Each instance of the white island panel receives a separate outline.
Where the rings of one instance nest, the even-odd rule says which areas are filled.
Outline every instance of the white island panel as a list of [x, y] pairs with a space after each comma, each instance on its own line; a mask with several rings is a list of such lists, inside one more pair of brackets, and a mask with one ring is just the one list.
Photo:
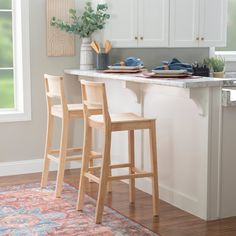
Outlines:
[[[157, 119], [157, 135], [160, 198], [203, 219], [210, 220], [229, 216], [236, 215], [236, 206], [225, 210], [224, 205], [228, 196], [233, 192], [227, 187], [222, 188], [224, 181], [224, 168], [229, 162], [221, 162], [226, 159], [227, 152], [223, 151], [225, 146], [222, 134], [222, 112], [221, 99], [222, 87], [235, 84], [236, 79], [224, 79], [204, 78], [180, 80], [149, 79], [141, 78], [131, 75], [104, 74], [91, 71], [65, 70], [67, 74], [78, 76], [79, 80], [84, 79], [105, 82], [106, 86], [110, 110], [112, 112], [132, 112], [149, 117], [153, 117]], [[149, 140], [146, 132], [137, 131], [136, 144], [136, 159], [137, 167], [147, 170], [150, 168], [149, 156]], [[117, 162], [127, 160], [128, 155], [127, 144], [127, 134], [121, 132], [112, 135], [112, 161]], [[147, 179], [136, 181], [136, 186], [142, 190], [151, 193], [151, 182]], [[101, 137], [99, 133], [96, 138], [96, 143], [99, 148], [102, 148]], [[236, 174], [228, 172], [227, 176], [236, 178]], [[236, 134], [230, 134], [236, 138]], [[222, 193], [222, 189], [228, 192]]]

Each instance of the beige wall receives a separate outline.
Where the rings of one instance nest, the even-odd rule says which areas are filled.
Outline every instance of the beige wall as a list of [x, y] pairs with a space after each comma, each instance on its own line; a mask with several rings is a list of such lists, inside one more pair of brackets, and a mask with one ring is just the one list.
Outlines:
[[[27, 122], [4, 123], [0, 123], [0, 150], [1, 155], [0, 162], [5, 162], [22, 160], [42, 158], [43, 154], [45, 136], [46, 120], [46, 105], [44, 91], [44, 84], [43, 77], [43, 73], [62, 74], [64, 68], [76, 68], [79, 64], [79, 56], [73, 57], [50, 58], [46, 56], [46, 18], [45, 14], [46, 4], [46, 0], [34, 0], [30, 2], [30, 48], [31, 64], [31, 81], [32, 115], [32, 120]], [[76, 86], [79, 90], [79, 85], [73, 80], [73, 91], [76, 90]], [[71, 100], [76, 100], [76, 95], [71, 94]]]
[[[79, 62], [79, 56], [72, 57], [50, 58], [46, 56], [46, 26], [45, 17], [46, 1], [44, 0], [34, 0], [30, 2], [30, 24], [31, 76], [32, 110], [32, 120], [27, 122], [4, 123], [0, 123], [0, 149], [1, 155], [0, 162], [7, 162], [34, 159], [42, 158], [43, 154], [45, 137], [46, 121], [46, 105], [44, 91], [44, 83], [42, 78], [44, 73], [58, 74], [62, 74], [64, 68], [78, 68]], [[140, 56], [145, 61], [147, 66], [151, 68], [154, 66], [159, 64], [161, 60], [171, 59], [173, 57], [178, 57], [184, 60], [192, 62], [199, 59], [200, 60], [208, 55], [208, 50], [204, 49], [131, 49], [119, 50], [115, 49], [111, 55], [111, 61], [113, 62], [130, 55]], [[79, 101], [80, 97], [80, 90], [79, 85], [75, 78], [67, 81], [67, 90], [70, 101], [75, 102]], [[74, 131], [76, 142], [79, 142], [80, 137], [82, 137], [75, 125]], [[55, 136], [59, 137], [59, 132], [57, 132]]]

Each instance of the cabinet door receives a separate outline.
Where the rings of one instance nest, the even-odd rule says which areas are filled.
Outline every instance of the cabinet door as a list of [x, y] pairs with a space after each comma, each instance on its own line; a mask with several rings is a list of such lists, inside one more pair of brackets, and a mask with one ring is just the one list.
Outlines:
[[227, 0], [200, 0], [200, 46], [205, 47], [226, 46], [227, 21]]
[[138, 43], [139, 47], [167, 47], [169, 43], [168, 41], [169, 23], [169, 0], [138, 0], [138, 13], [139, 19], [138, 23], [139, 37], [139, 41]]
[[173, 47], [197, 47], [199, 43], [198, 36], [199, 38], [199, 0], [170, 0], [170, 46]]
[[138, 24], [137, 20], [138, 20], [137, 0], [107, 0], [105, 1], [108, 5], [108, 12], [109, 12], [111, 16], [107, 23], [105, 27], [103, 36], [104, 40], [106, 39], [110, 40], [113, 45], [113, 47], [137, 47], [138, 37], [138, 30], [137, 28]]

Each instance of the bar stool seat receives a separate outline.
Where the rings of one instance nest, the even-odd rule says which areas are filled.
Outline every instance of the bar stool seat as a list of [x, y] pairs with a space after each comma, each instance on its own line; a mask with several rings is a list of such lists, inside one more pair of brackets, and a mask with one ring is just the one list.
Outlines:
[[[149, 122], [154, 120], [156, 119], [150, 119], [142, 117], [133, 113], [113, 113], [115, 114], [110, 114], [111, 122], [111, 130], [114, 131], [118, 131], [127, 130], [127, 128], [130, 127], [128, 130], [146, 128], [149, 126]], [[100, 127], [104, 126], [104, 124], [103, 115], [91, 115], [89, 118], [89, 122], [91, 125]]]
[[[117, 180], [129, 180], [129, 197], [130, 203], [134, 203], [135, 195], [135, 178], [141, 178], [150, 177], [152, 180], [153, 216], [159, 215], [159, 197], [158, 186], [157, 163], [156, 131], [155, 120], [142, 117], [132, 113], [126, 113], [110, 114], [108, 107], [105, 86], [105, 84], [100, 82], [94, 82], [81, 80], [84, 115], [84, 140], [82, 164], [80, 179], [78, 199], [77, 206], [77, 210], [83, 210], [85, 192], [86, 180], [90, 179], [99, 185], [98, 197], [97, 202], [95, 219], [96, 223], [101, 223], [103, 213], [105, 196], [107, 191], [111, 192], [111, 182]], [[135, 165], [135, 149], [134, 130], [146, 129], [149, 131], [150, 147], [150, 158], [151, 170], [149, 171], [139, 170]], [[112, 164], [110, 155], [111, 145], [112, 133], [118, 131], [128, 131], [128, 146], [129, 158], [128, 162]], [[103, 133], [103, 151], [102, 162], [100, 166], [89, 167], [89, 158], [91, 150], [92, 134], [92, 128], [100, 128]], [[128, 168], [128, 174], [114, 176], [112, 170], [119, 168]], [[102, 109], [102, 114], [96, 115], [92, 114], [91, 108], [94, 106], [101, 109]], [[95, 169], [100, 170], [100, 177], [92, 173]]]

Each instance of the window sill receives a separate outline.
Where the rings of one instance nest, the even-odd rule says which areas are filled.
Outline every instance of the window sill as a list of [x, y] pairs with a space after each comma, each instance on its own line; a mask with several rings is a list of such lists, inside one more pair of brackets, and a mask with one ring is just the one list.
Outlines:
[[228, 52], [224, 51], [216, 51], [215, 54], [217, 56], [221, 56], [226, 59], [224, 60], [227, 62], [236, 62], [236, 51], [232, 51]]
[[29, 113], [25, 113], [21, 111], [7, 109], [3, 109], [1, 110], [0, 111], [0, 123], [16, 122], [27, 121], [31, 121], [31, 114]]

